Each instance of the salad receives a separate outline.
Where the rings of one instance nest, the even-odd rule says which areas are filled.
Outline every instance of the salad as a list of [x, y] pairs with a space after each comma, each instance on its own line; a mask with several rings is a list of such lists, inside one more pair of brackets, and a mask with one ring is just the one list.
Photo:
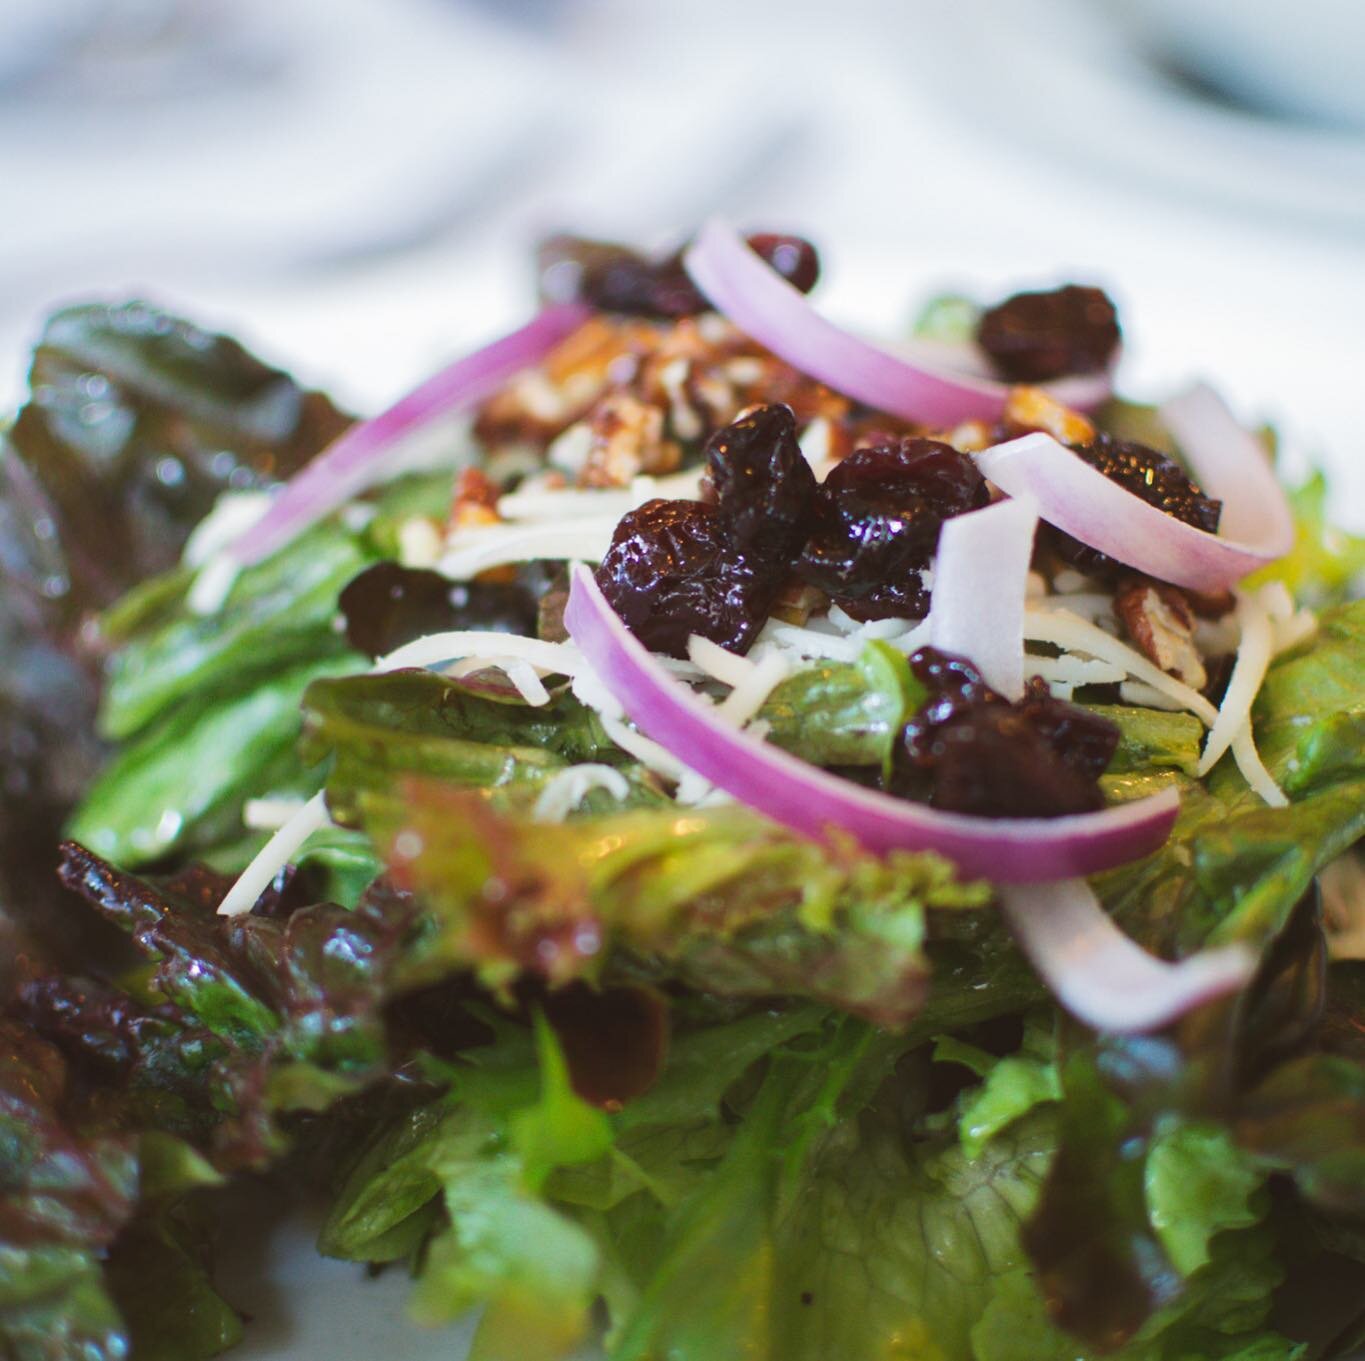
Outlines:
[[436, 1323], [480, 1307], [479, 1361], [554, 1361], [596, 1335], [615, 1361], [1027, 1361], [1342, 1358], [1365, 1345], [1365, 879], [1353, 848], [1365, 832], [1365, 606], [1351, 598], [1365, 543], [1330, 527], [1323, 479], [1282, 487], [1270, 432], [1250, 430], [1203, 384], [1150, 408], [1115, 396], [1121, 322], [1101, 289], [1073, 284], [994, 302], [939, 298], [908, 339], [881, 344], [832, 324], [811, 303], [820, 261], [807, 241], [710, 224], [673, 256], [556, 237], [540, 253], [541, 309], [525, 327], [443, 370], [376, 418], [357, 420], [240, 347], [142, 303], [71, 305], [50, 318], [34, 355], [30, 395], [0, 445], [0, 1356], [18, 1361], [195, 1361], [241, 1340], [243, 1317], [214, 1287], [214, 1220], [245, 1177], [325, 1196], [322, 1254], [410, 1275], [413, 1316]]

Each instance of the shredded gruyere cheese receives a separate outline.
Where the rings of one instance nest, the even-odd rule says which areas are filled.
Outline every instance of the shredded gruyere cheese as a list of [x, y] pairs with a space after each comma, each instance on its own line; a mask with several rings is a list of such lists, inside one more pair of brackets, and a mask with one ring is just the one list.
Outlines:
[[1061, 685], [1071, 687], [1117, 683], [1124, 680], [1127, 672], [1110, 662], [1069, 653], [1054, 658], [1025, 654], [1022, 673], [1027, 677], [1039, 676], [1051, 686]]
[[[581, 655], [572, 644], [552, 643], [501, 633], [478, 631], [454, 631], [420, 637], [376, 661], [372, 674], [408, 667], [431, 666], [467, 657], [478, 657], [488, 664], [512, 660], [524, 665], [538, 686], [539, 681], [531, 667], [572, 675], [581, 664]], [[248, 912], [278, 872], [295, 857], [310, 835], [331, 823], [322, 792], [312, 797], [280, 827], [229, 889], [217, 911], [224, 916]]]
[[305, 799], [294, 796], [275, 796], [249, 799], [244, 803], [242, 817], [243, 825], [250, 830], [275, 831], [287, 824], [304, 807]]
[[1231, 744], [1232, 754], [1239, 770], [1252, 790], [1258, 794], [1270, 807], [1288, 807], [1289, 800], [1264, 765], [1255, 744], [1252, 726], [1249, 717], [1238, 730]]
[[1261, 596], [1237, 592], [1236, 612], [1241, 635], [1231, 676], [1215, 721], [1208, 735], [1197, 773], [1202, 779], [1231, 746], [1239, 731], [1249, 724], [1251, 708], [1270, 663], [1273, 646], [1273, 630], [1265, 603]]
[[456, 679], [490, 668], [502, 671], [525, 702], [534, 707], [541, 707], [549, 703], [551, 697], [532, 664], [524, 659], [502, 656], [467, 658], [448, 668], [447, 674]]
[[790, 674], [790, 664], [779, 650], [763, 650], [753, 662], [749, 675], [736, 684], [716, 710], [716, 716], [741, 728], [758, 713], [774, 688]]
[[231, 916], [247, 913], [283, 867], [293, 860], [310, 836], [331, 823], [323, 792], [319, 792], [311, 798], [282, 826], [277, 830], [228, 891], [217, 910], [220, 915]]
[[1125, 680], [1120, 685], [1119, 690], [1120, 700], [1138, 706], [1165, 710], [1172, 712], [1186, 712], [1186, 707], [1181, 701], [1141, 681]]
[[585, 489], [581, 488], [542, 489], [512, 492], [499, 497], [497, 511], [500, 518], [525, 524], [543, 522], [562, 524], [564, 520], [611, 514], [618, 518], [652, 499], [695, 499], [699, 493], [702, 472], [700, 468], [662, 478], [642, 474], [632, 479], [628, 488]]
[[694, 633], [688, 640], [688, 657], [706, 675], [726, 685], [733, 687], [740, 684], [752, 674], [755, 665], [750, 659], [729, 651], [714, 642]]
[[1038, 609], [1029, 601], [1024, 620], [1024, 636], [1028, 641], [1046, 642], [1070, 652], [1081, 653], [1112, 664], [1126, 674], [1179, 702], [1182, 708], [1192, 712], [1209, 727], [1213, 726], [1218, 712], [1210, 702], [1197, 691], [1168, 675], [1134, 649], [1095, 625], [1063, 608]]
[[573, 676], [583, 664], [582, 654], [574, 644], [549, 642], [507, 633], [488, 631], [451, 631], [427, 635], [409, 642], [376, 661], [372, 670], [377, 673], [412, 667], [429, 667], [470, 657], [491, 661], [518, 657], [545, 672]]
[[605, 731], [612, 741], [620, 748], [636, 758], [641, 764], [673, 782], [681, 780], [685, 774], [690, 773], [685, 765], [663, 747], [628, 725], [623, 719], [600, 712], [599, 717]]
[[533, 821], [554, 823], [563, 822], [569, 813], [576, 809], [590, 791], [597, 788], [604, 789], [618, 800], [624, 800], [629, 794], [629, 783], [623, 774], [613, 767], [599, 763], [581, 763], [555, 773], [546, 780], [532, 810]]
[[571, 560], [600, 561], [609, 546], [621, 515], [597, 513], [550, 523], [512, 523], [472, 527], [458, 532], [451, 538], [436, 568], [451, 580], [466, 580], [490, 568], [535, 560]]
[[851, 662], [856, 660], [862, 649], [862, 641], [840, 634], [836, 635], [813, 628], [790, 624], [770, 618], [759, 635], [759, 643], [770, 643], [800, 659], [821, 659]]

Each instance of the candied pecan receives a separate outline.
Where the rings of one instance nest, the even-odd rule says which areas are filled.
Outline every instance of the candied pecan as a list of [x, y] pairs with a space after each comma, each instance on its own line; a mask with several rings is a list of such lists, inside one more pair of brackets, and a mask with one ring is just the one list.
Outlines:
[[[499, 524], [503, 521], [496, 508], [501, 489], [480, 469], [471, 467], [462, 470], [457, 481], [448, 528], [448, 534]], [[513, 565], [488, 568], [477, 576], [478, 581], [486, 583], [505, 583], [515, 580], [516, 570]]]
[[657, 350], [668, 330], [650, 323], [631, 319], [597, 317], [590, 320], [558, 344], [544, 360], [543, 367], [547, 377], [557, 385], [578, 383], [585, 392], [590, 382], [598, 391], [608, 383], [628, 382], [635, 373], [637, 360]]
[[497, 524], [502, 521], [496, 507], [501, 493], [499, 488], [482, 469], [470, 467], [461, 471], [457, 480], [447, 529], [452, 533], [467, 529]]
[[655, 372], [648, 376], [656, 381], [666, 402], [670, 429], [679, 440], [696, 441], [706, 433], [709, 423], [707, 415], [694, 403], [689, 383], [694, 361], [684, 357], [678, 357], [654, 366]]
[[567, 586], [553, 587], [540, 597], [537, 616], [536, 636], [544, 641], [562, 642], [570, 640], [564, 621], [564, 613], [567, 606], [569, 593]]
[[1096, 434], [1095, 426], [1083, 415], [1065, 406], [1040, 388], [1029, 386], [1016, 386], [1010, 389], [1004, 412], [1004, 419], [1012, 435], [1041, 430], [1066, 445], [1087, 445], [1094, 441]]
[[[851, 408], [848, 399], [808, 377], [786, 362], [766, 356], [750, 382], [735, 378], [745, 405], [764, 404], [783, 404], [792, 408], [799, 426], [803, 427], [819, 417], [839, 421], [848, 416]], [[736, 366], [733, 362], [729, 367], [732, 375]]]
[[966, 420], [948, 430], [938, 432], [934, 437], [963, 453], [977, 452], [986, 448], [996, 441], [996, 432], [989, 423], [981, 420]]
[[1207, 682], [1207, 672], [1193, 639], [1195, 616], [1184, 593], [1178, 587], [1143, 577], [1131, 577], [1121, 582], [1115, 596], [1115, 612], [1132, 641], [1145, 656], [1162, 670], [1199, 691]]
[[474, 434], [483, 447], [491, 449], [511, 444], [542, 446], [559, 430], [573, 419], [574, 413], [563, 396], [540, 368], [527, 371], [489, 398], [478, 411], [474, 423]]
[[487, 448], [511, 443], [542, 447], [567, 426], [583, 416], [610, 387], [631, 381], [638, 372], [640, 360], [659, 345], [660, 327], [631, 319], [594, 317], [563, 340], [539, 365], [518, 376], [484, 403], [475, 420], [475, 434]]
[[664, 437], [664, 413], [661, 408], [644, 403], [627, 390], [614, 390], [606, 395], [593, 409], [588, 419], [591, 440], [580, 476], [580, 484], [586, 487], [605, 488], [628, 486], [634, 477], [643, 474], [655, 475], [675, 471], [682, 460], [679, 445]]
[[803, 627], [814, 613], [829, 608], [829, 599], [821, 590], [792, 577], [782, 588], [771, 608], [772, 616], [785, 622]]
[[734, 385], [725, 372], [726, 364], [697, 364], [691, 366], [686, 383], [687, 404], [698, 414], [704, 431], [708, 433], [725, 425], [737, 415], [743, 405]]

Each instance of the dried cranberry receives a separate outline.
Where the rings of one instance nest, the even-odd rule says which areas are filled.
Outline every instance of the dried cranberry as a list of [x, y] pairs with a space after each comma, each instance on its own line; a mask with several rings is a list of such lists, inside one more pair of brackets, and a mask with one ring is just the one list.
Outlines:
[[718, 508], [694, 501], [654, 499], [623, 517], [595, 577], [606, 598], [628, 627], [651, 650], [683, 658], [689, 635], [697, 633], [735, 652], [746, 652], [767, 616], [782, 581], [781, 573], [755, 564], [748, 555], [737, 551]]
[[817, 495], [816, 479], [797, 441], [794, 412], [784, 404], [760, 407], [712, 435], [705, 448], [707, 472], [717, 505], [739, 550], [762, 554], [786, 566], [805, 542], [813, 519]]
[[977, 340], [1005, 377], [1024, 382], [1040, 382], [1067, 374], [1093, 372], [1105, 368], [1121, 339], [1115, 306], [1102, 289], [1068, 284], [1053, 291], [1017, 293], [983, 314], [978, 325]]
[[[545, 241], [537, 251], [541, 296], [548, 302], [583, 300], [603, 310], [668, 320], [695, 315], [707, 310], [708, 304], [690, 280], [683, 266], [681, 250], [660, 258], [647, 257], [624, 245], [558, 234]], [[796, 236], [760, 234], [747, 238], [750, 246], [782, 275], [804, 292], [812, 288], [819, 274], [818, 257], [813, 245]]]
[[948, 810], [994, 817], [1056, 816], [1094, 810], [1104, 806], [1097, 780], [1113, 756], [1120, 734], [1114, 724], [1079, 707], [1050, 698], [1044, 686], [1032, 684], [1021, 703], [1011, 704], [987, 685], [970, 661], [925, 647], [910, 657], [912, 671], [930, 693], [906, 727], [892, 784], [897, 793], [917, 793], [928, 778], [931, 804]]
[[904, 438], [897, 442], [859, 450], [836, 466], [820, 489], [814, 531], [795, 569], [802, 579], [831, 595], [847, 612], [859, 618], [923, 617], [930, 603], [916, 570], [926, 565], [935, 548], [943, 520], [986, 504], [989, 497], [985, 482], [972, 460], [945, 444], [926, 439]]
[[353, 648], [372, 657], [381, 656], [424, 634], [459, 629], [478, 629], [530, 635], [535, 630], [537, 611], [535, 595], [523, 585], [515, 583], [455, 583], [436, 572], [403, 567], [393, 562], [381, 562], [359, 574], [340, 592], [339, 605], [346, 621], [346, 638]]
[[[1101, 432], [1090, 445], [1074, 447], [1075, 454], [1141, 500], [1188, 524], [1211, 533], [1216, 532], [1221, 513], [1222, 502], [1205, 496], [1177, 461], [1140, 443], [1120, 440]], [[1047, 525], [1041, 537], [1065, 563], [1089, 574], [1110, 578], [1125, 568], [1104, 554]]]

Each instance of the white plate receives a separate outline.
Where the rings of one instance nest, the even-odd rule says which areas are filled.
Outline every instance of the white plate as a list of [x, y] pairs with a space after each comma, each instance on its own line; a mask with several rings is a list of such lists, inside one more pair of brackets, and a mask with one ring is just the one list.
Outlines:
[[[361, 1265], [322, 1258], [315, 1246], [323, 1208], [290, 1201], [286, 1188], [267, 1181], [235, 1188], [221, 1199], [223, 1222], [214, 1282], [224, 1298], [247, 1317], [245, 1341], [228, 1355], [235, 1361], [442, 1361], [463, 1361], [473, 1335], [473, 1318], [442, 1329], [418, 1328], [406, 1314], [411, 1281], [401, 1268], [393, 1267], [374, 1277]], [[601, 1352], [584, 1351], [577, 1361], [596, 1361]]]

